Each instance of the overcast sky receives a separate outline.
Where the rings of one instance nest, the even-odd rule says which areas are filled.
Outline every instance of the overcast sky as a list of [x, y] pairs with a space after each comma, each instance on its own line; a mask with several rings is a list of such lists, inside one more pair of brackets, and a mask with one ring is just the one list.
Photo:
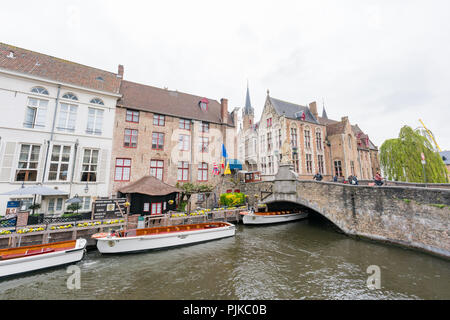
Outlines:
[[418, 128], [420, 117], [433, 133], [442, 149], [450, 149], [450, 1], [379, 0], [279, 1], [166, 1], [14, 1], [2, 2], [0, 13], [0, 41], [17, 46], [114, 72], [121, 63], [125, 68], [124, 79], [159, 87], [165, 87], [218, 100], [228, 97], [230, 113], [234, 107], [244, 107], [247, 79], [249, 83], [252, 103], [259, 121], [268, 88], [272, 97], [303, 105], [316, 100], [321, 114], [323, 101], [329, 118], [339, 120], [343, 116], [348, 116], [352, 124], [358, 124], [378, 147], [387, 139], [396, 137], [403, 124]]

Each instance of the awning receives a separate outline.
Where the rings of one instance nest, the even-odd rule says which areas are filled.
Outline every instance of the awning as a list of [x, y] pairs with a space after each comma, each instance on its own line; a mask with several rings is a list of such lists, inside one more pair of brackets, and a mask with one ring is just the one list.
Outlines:
[[68, 195], [68, 193], [66, 192], [51, 188], [45, 187], [40, 185], [36, 185], [36, 186], [23, 187], [18, 189], [3, 193], [0, 195], [41, 195], [45, 196], [54, 195]]
[[237, 159], [229, 159], [228, 161], [230, 169], [231, 170], [235, 169], [242, 170], [242, 163]]

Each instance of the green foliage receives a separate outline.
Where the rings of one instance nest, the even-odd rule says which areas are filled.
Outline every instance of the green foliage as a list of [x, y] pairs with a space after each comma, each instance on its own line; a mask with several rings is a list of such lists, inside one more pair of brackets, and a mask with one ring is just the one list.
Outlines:
[[73, 203], [67, 206], [67, 210], [74, 212], [80, 209], [81, 209], [81, 205], [78, 203]]
[[29, 209], [33, 209], [32, 210], [36, 209], [40, 209], [41, 207], [42, 206], [38, 203], [34, 204], [33, 204], [29, 206]]
[[245, 203], [245, 195], [242, 193], [224, 193], [220, 195], [219, 205], [223, 206], [227, 206], [229, 207], [234, 206], [241, 205]]
[[[442, 183], [446, 183], [446, 170], [445, 165], [440, 155], [435, 151], [431, 142], [426, 136], [421, 135], [420, 130], [413, 130], [410, 126], [405, 126], [401, 128], [398, 138], [386, 140], [380, 148], [380, 162], [386, 176], [389, 180], [400, 181], [413, 182]], [[421, 161], [421, 153], [424, 153], [426, 161], [425, 168], [425, 172], [426, 182], [423, 175], [423, 169]]]

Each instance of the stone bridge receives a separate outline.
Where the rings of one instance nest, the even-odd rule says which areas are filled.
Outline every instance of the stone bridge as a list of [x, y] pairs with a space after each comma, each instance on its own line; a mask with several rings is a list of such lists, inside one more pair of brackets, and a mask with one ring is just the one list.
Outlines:
[[312, 209], [326, 218], [347, 234], [401, 245], [435, 254], [450, 259], [449, 223], [450, 217], [450, 189], [388, 186], [379, 187], [373, 186], [357, 186], [345, 184], [328, 182], [318, 182], [310, 180], [298, 180], [295, 174], [289, 165], [282, 165], [279, 170], [274, 181], [265, 181], [241, 185], [241, 190], [249, 196], [249, 204], [264, 203], [271, 207], [283, 204], [289, 204]]

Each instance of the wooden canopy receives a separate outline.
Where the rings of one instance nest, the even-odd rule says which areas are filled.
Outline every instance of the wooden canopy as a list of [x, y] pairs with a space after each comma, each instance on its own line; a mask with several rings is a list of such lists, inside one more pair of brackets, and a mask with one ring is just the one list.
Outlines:
[[121, 188], [118, 191], [122, 193], [138, 193], [153, 196], [162, 196], [167, 195], [173, 193], [178, 193], [182, 191], [182, 190], [170, 185], [165, 183], [158, 179], [152, 176], [145, 176], [140, 179]]

